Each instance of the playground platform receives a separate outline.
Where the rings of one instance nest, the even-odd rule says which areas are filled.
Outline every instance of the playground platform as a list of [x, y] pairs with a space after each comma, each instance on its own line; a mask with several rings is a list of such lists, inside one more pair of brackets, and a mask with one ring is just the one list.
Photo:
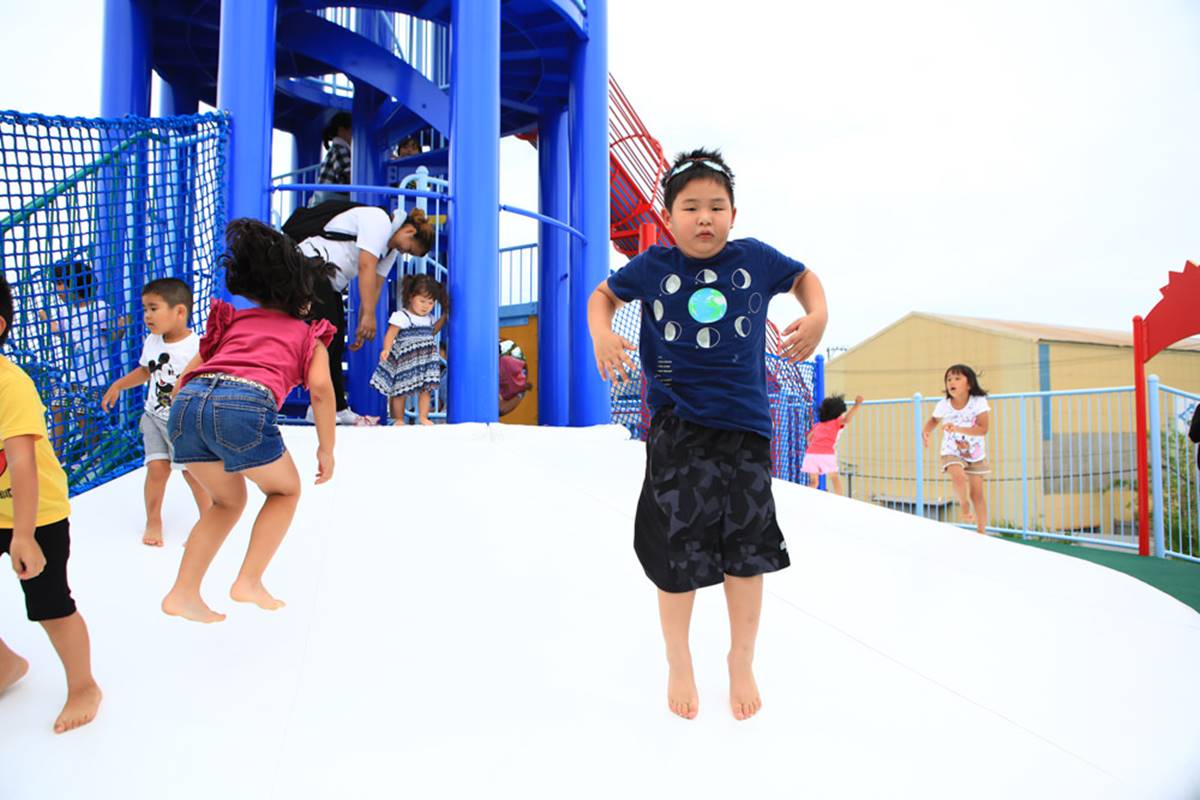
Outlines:
[[[702, 706], [696, 721], [675, 719], [665, 707], [665, 666], [653, 592], [632, 552], [632, 519], [643, 467], [643, 448], [618, 427], [563, 429], [462, 425], [420, 429], [338, 429], [336, 478], [328, 485], [306, 488], [295, 524], [266, 578], [288, 607], [276, 613], [236, 605], [224, 598], [246, 544], [252, 513], [246, 514], [211, 569], [206, 596], [229, 619], [208, 627], [162, 616], [157, 605], [173, 579], [194, 511], [182, 480], [172, 480], [166, 503], [167, 546], [157, 550], [140, 545], [142, 472], [135, 471], [73, 499], [72, 586], [92, 631], [96, 672], [107, 698], [95, 723], [61, 737], [49, 731], [64, 692], [61, 669], [40, 627], [26, 622], [16, 581], [0, 581], [0, 632], [33, 666], [27, 678], [0, 698], [5, 800], [69, 797], [137, 799], [439, 797], [590, 798], [680, 796], [691, 798], [918, 797], [1026, 798], [1193, 797], [1200, 792], [1200, 700], [1191, 689], [1200, 655], [1200, 613], [1134, 578], [1089, 562], [779, 482], [775, 491], [794, 566], [768, 578], [756, 669], [765, 707], [752, 721], [736, 722], [728, 711], [724, 655], [728, 634], [722, 591], [699, 592], [691, 635]], [[304, 476], [315, 473], [313, 429], [289, 427], [284, 434]], [[415, 463], [423, 479], [406, 480]]]

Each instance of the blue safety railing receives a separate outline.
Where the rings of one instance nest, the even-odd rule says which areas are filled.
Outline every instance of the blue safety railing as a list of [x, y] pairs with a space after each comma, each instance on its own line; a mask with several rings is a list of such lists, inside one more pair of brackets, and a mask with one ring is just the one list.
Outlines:
[[113, 412], [102, 411], [100, 398], [115, 379], [136, 368], [145, 337], [140, 294], [145, 283], [160, 277], [178, 277], [194, 291], [192, 326], [202, 331], [214, 285], [217, 256], [223, 244], [225, 157], [230, 122], [223, 113], [162, 118], [83, 119], [0, 112], [0, 257], [15, 298], [14, 326], [4, 352], [31, 375], [48, 410], [50, 439], [66, 471], [72, 493], [81, 492], [141, 465], [142, 445], [138, 427], [146, 390], [125, 391]]
[[[984, 479], [989, 532], [1030, 536], [1136, 550], [1138, 543], [1136, 498], [1137, 464], [1134, 394], [1131, 386], [1092, 389], [998, 394], [987, 397], [990, 408], [986, 452], [991, 472]], [[939, 398], [916, 395], [910, 398], [867, 400], [838, 442], [839, 469], [849, 497], [948, 522], [959, 522], [956, 498], [950, 479], [939, 468], [941, 433], [935, 430], [926, 453], [919, 435]], [[1151, 442], [1151, 478], [1154, 495], [1155, 526], [1164, 529], [1155, 552], [1200, 561], [1195, 449], [1188, 446], [1182, 420], [1199, 396], [1151, 383]], [[1155, 421], [1154, 404], [1171, 410]]]
[[539, 302], [538, 247], [537, 243], [500, 248], [500, 306], [522, 305]]
[[1152, 529], [1155, 555], [1179, 558], [1200, 563], [1200, 473], [1197, 468], [1198, 448], [1188, 437], [1189, 427], [1200, 403], [1200, 394], [1162, 386], [1155, 375], [1149, 377], [1151, 455]]

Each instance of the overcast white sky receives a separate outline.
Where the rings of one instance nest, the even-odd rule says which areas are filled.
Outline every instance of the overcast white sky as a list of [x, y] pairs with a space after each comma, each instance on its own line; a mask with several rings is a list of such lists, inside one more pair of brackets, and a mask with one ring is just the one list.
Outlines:
[[[832, 317], [823, 345], [851, 345], [912, 310], [1121, 329], [1155, 303], [1168, 271], [1200, 258], [1200, 7], [1196, 0], [908, 0], [862, 0], [853, 3], [690, 0], [686, 3], [610, 0], [610, 69], [667, 153], [702, 145], [721, 146], [738, 178], [736, 235], [758, 237], [808, 264], [826, 283]], [[84, 116], [98, 113], [102, 0], [0, 1], [0, 107]], [[536, 207], [535, 159], [526, 144], [505, 146], [504, 201]], [[506, 243], [529, 237], [509, 227]]]

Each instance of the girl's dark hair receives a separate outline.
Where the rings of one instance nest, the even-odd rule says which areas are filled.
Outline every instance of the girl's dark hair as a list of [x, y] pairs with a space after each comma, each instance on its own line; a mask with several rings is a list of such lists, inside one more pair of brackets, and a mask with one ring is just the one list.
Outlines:
[[0, 268], [0, 317], [4, 322], [4, 329], [0, 334], [0, 347], [4, 344], [8, 337], [11, 331], [14, 313], [14, 309], [12, 293], [2, 268]]
[[428, 274], [411, 274], [404, 277], [402, 284], [402, 305], [407, 308], [412, 298], [418, 295], [423, 295], [432, 298], [442, 306], [443, 313], [448, 313], [449, 309], [448, 295], [441, 283]]
[[53, 264], [53, 273], [55, 282], [66, 286], [66, 293], [78, 300], [90, 300], [94, 295], [96, 281], [90, 265], [84, 261], [69, 261]]
[[670, 212], [677, 196], [690, 182], [700, 179], [713, 179], [725, 188], [729, 196], [731, 207], [734, 203], [734, 175], [725, 162], [719, 149], [709, 150], [702, 148], [685, 153], [679, 153], [670, 167], [663, 176], [662, 185], [666, 210]]
[[325, 147], [328, 148], [333, 138], [337, 136], [340, 129], [345, 128], [352, 129], [352, 117], [350, 113], [346, 112], [337, 112], [331, 119], [322, 132], [322, 140]]
[[827, 396], [821, 403], [818, 409], [818, 422], [825, 422], [836, 419], [847, 411], [847, 407], [843, 394]]
[[316, 288], [318, 280], [329, 280], [337, 268], [322, 260], [304, 255], [289, 237], [257, 220], [249, 218], [240, 218], [229, 222], [226, 231], [226, 251], [220, 258], [229, 292], [247, 297], [264, 307], [282, 311], [297, 319], [309, 319], [317, 297]]
[[[946, 369], [943, 379], [943, 387], [946, 378], [953, 374], [958, 374], [964, 376], [968, 382], [968, 392], [969, 396], [986, 396], [987, 392], [980, 386], [976, 373], [972, 368], [964, 364], [954, 364]], [[949, 398], [950, 394], [946, 391], [946, 397]]]
[[414, 240], [424, 247], [426, 255], [433, 248], [436, 237], [436, 230], [434, 224], [429, 220], [425, 211], [415, 207], [407, 215], [400, 227], [410, 225], [415, 229]]

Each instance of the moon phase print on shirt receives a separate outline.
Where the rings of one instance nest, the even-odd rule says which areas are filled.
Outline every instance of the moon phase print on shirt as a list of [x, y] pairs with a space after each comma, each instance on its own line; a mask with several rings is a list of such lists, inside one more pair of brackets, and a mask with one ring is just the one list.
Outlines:
[[684, 278], [674, 273], [666, 275], [659, 284], [661, 294], [649, 304], [654, 320], [661, 325], [663, 339], [668, 343], [690, 344], [702, 349], [711, 350], [719, 347], [723, 340], [749, 337], [755, 328], [752, 317], [763, 309], [763, 296], [752, 289], [753, 277], [747, 269], [738, 268], [724, 276], [709, 268], [703, 268], [690, 279], [694, 289], [687, 295], [686, 308], [688, 319], [680, 317], [684, 304], [680, 295], [686, 283]]

